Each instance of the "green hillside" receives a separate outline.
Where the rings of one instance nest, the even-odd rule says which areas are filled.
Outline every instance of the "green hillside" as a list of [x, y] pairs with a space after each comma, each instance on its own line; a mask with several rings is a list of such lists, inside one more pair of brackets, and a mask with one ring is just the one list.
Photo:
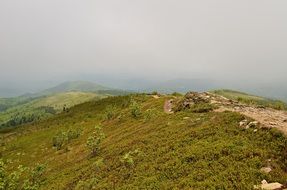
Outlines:
[[73, 106], [85, 102], [95, 99], [99, 99], [108, 96], [104, 94], [89, 93], [87, 92], [67, 92], [55, 94], [48, 96], [39, 97], [35, 98], [27, 98], [22, 101], [23, 97], [7, 99], [2, 102], [7, 104], [10, 102], [14, 103], [4, 111], [0, 112], [0, 126], [5, 127], [10, 127], [16, 126], [20, 124], [30, 122], [51, 116], [62, 111], [63, 109], [72, 107]]
[[215, 90], [211, 92], [225, 97], [229, 99], [252, 105], [256, 105], [265, 107], [269, 107], [280, 110], [287, 110], [287, 104], [282, 101], [279, 100], [275, 100], [258, 96], [252, 95], [245, 93], [232, 90], [222, 89], [224, 90]]
[[23, 96], [18, 96], [20, 97], [10, 98], [0, 98], [0, 112], [2, 112], [12, 107], [19, 105], [24, 104], [36, 98], [27, 97]]
[[[243, 120], [244, 116], [231, 112], [205, 112], [197, 113], [190, 110], [180, 111], [173, 114], [167, 114], [163, 112], [163, 106], [165, 101], [172, 98], [168, 96], [154, 97], [142, 94], [116, 97], [109, 97], [101, 100], [84, 103], [71, 108], [69, 112], [64, 112], [51, 118], [16, 129], [8, 133], [1, 134], [1, 152], [0, 171], [6, 186], [15, 184], [19, 187], [26, 186], [43, 189], [179, 189], [253, 189], [253, 185], [260, 184], [263, 179], [279, 182], [283, 184], [287, 184], [287, 139], [275, 129], [261, 128], [251, 128], [247, 129], [239, 127], [239, 122]], [[267, 174], [259, 170], [268, 164], [272, 165], [272, 171]], [[20, 180], [14, 180], [8, 175], [13, 172]], [[18, 170], [19, 165], [31, 168], [22, 172], [22, 166]]]
[[12, 98], [0, 98], [0, 128], [14, 127], [24, 123], [28, 123], [37, 120], [49, 117], [66, 109], [75, 105], [95, 99], [99, 99], [104, 97], [118, 95], [125, 95], [131, 93], [126, 91], [105, 87], [101, 85], [91, 82], [83, 81], [74, 81], [72, 82], [66, 82], [38, 93], [30, 94]]

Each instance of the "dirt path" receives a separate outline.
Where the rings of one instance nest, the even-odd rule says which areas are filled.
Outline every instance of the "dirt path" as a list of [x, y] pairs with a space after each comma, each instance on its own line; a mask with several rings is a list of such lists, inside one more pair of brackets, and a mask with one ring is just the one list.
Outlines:
[[169, 99], [171, 100], [166, 100], [164, 104], [164, 112], [169, 114], [173, 113], [172, 109], [172, 105], [173, 99]]
[[259, 122], [266, 127], [270, 127], [270, 128], [274, 127], [277, 128], [285, 134], [287, 135], [287, 113], [286, 111], [282, 111], [276, 110], [269, 108], [258, 108], [245, 105], [243, 107], [242, 104], [239, 108], [239, 106], [222, 106], [217, 110], [215, 111], [224, 111], [226, 110], [231, 111], [238, 112], [251, 118]]
[[[211, 104], [213, 104], [219, 107], [216, 111], [219, 112], [226, 111], [226, 110], [240, 113], [257, 121], [262, 125], [265, 127], [276, 128], [277, 128], [285, 134], [287, 135], [287, 111], [283, 111], [277, 110], [270, 108], [261, 108], [254, 106], [244, 104], [234, 101], [228, 99], [222, 96], [217, 95], [207, 92], [203, 92], [205, 93], [197, 93], [195, 96], [193, 93], [193, 99], [199, 98], [209, 100]], [[164, 105], [164, 112], [168, 113], [172, 113], [173, 99], [169, 100], [167, 100]], [[188, 101], [194, 101], [194, 100], [186, 98], [185, 100], [188, 104]]]
[[209, 93], [206, 95], [210, 96], [211, 103], [215, 104], [216, 105], [220, 107], [215, 111], [223, 111], [227, 110], [237, 112], [242, 114], [248, 117], [252, 118], [262, 124], [263, 126], [272, 128], [273, 127], [277, 128], [285, 134], [287, 135], [287, 111], [283, 111], [277, 110], [270, 108], [259, 108], [255, 106], [252, 106], [233, 101], [221, 96]]

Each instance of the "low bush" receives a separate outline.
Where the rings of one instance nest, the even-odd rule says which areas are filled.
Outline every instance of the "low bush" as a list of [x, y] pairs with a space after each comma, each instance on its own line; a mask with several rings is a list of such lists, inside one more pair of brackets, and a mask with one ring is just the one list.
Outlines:
[[62, 131], [57, 133], [52, 139], [52, 143], [54, 148], [55, 146], [57, 150], [60, 150], [64, 145], [69, 143], [71, 140], [76, 139], [80, 136], [81, 132], [81, 130], [79, 129], [71, 130], [71, 129], [67, 131]]
[[92, 155], [95, 156], [98, 151], [100, 147], [100, 144], [105, 137], [105, 135], [103, 131], [101, 126], [100, 125], [96, 125], [98, 126], [95, 126], [95, 130], [92, 135], [88, 137], [86, 144], [87, 146], [90, 150]]
[[137, 118], [140, 117], [141, 113], [141, 109], [139, 104], [135, 101], [132, 101], [132, 103], [130, 107], [131, 111], [131, 114], [133, 118]]
[[197, 104], [193, 104], [195, 105], [191, 106], [190, 111], [194, 113], [203, 113], [213, 111], [211, 110], [215, 109], [214, 105], [207, 103], [201, 103]]
[[123, 154], [125, 155], [121, 158], [121, 162], [126, 166], [129, 167], [133, 167], [134, 165], [134, 157], [138, 155], [140, 152], [137, 148], [136, 150], [128, 152], [129, 153]]
[[2, 160], [0, 160], [0, 189], [6, 190], [16, 190], [20, 189], [29, 190], [36, 190], [40, 188], [40, 187], [44, 182], [44, 173], [46, 169], [46, 165], [39, 164], [34, 168], [23, 167], [22, 164], [18, 166], [17, 170], [11, 171], [8, 169], [7, 164]]
[[110, 120], [116, 117], [116, 112], [117, 114], [116, 109], [116, 107], [115, 106], [111, 106], [111, 105], [107, 107], [105, 111], [105, 118], [106, 120]]
[[158, 115], [158, 113], [156, 109], [149, 109], [145, 111], [143, 115], [144, 115], [144, 121], [147, 122], [154, 118]]
[[98, 184], [99, 180], [96, 178], [91, 178], [91, 179], [84, 181], [82, 181], [82, 180], [78, 182], [77, 187], [76, 185], [75, 190], [88, 190], [95, 189], [97, 184]]

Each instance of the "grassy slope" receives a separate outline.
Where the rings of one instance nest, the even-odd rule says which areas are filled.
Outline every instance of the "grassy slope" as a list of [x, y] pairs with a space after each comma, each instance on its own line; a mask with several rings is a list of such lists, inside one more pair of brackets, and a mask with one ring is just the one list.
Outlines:
[[36, 98], [31, 98], [23, 96], [18, 96], [20, 97], [10, 98], [0, 98], [0, 112], [2, 112], [12, 107], [19, 105], [24, 104]]
[[[76, 92], [66, 92], [43, 97], [35, 98], [25, 102], [18, 105], [17, 104], [8, 109], [3, 112], [0, 112], [0, 124], [4, 122], [6, 122], [10, 119], [15, 117], [19, 115], [24, 115], [33, 114], [42, 115], [43, 117], [52, 115], [44, 112], [43, 110], [39, 109], [40, 108], [44, 106], [48, 107], [52, 107], [58, 112], [62, 111], [62, 110], [65, 104], [66, 107], [71, 107], [77, 104], [78, 104], [97, 98], [101, 98], [106, 96], [104, 95], [99, 95], [94, 93]], [[17, 101], [15, 97], [15, 102], [19, 102], [21, 100]]]
[[43, 106], [50, 106], [54, 108], [55, 110], [60, 111], [62, 110], [64, 106], [69, 107], [71, 107], [75, 105], [89, 101], [96, 98], [101, 98], [105, 97], [104, 95], [94, 94], [96, 93], [80, 92], [64, 92], [66, 93], [61, 93], [46, 97], [47, 98], [40, 99], [32, 103], [32, 107], [36, 107], [35, 108]]
[[262, 106], [269, 107], [276, 109], [283, 110], [287, 110], [287, 104], [279, 100], [275, 100], [262, 97], [248, 94], [246, 93], [230, 90], [216, 90], [211, 92], [225, 97], [229, 99], [235, 100], [241, 102], [249, 104]]
[[[68, 113], [63, 113], [45, 121], [26, 126], [24, 130], [20, 128], [16, 130], [18, 137], [10, 139], [2, 148], [1, 152], [4, 159], [10, 159], [14, 161], [11, 167], [16, 167], [21, 164], [32, 167], [35, 163], [46, 163], [48, 169], [45, 175], [47, 179], [42, 189], [73, 189], [80, 180], [86, 181], [92, 178], [99, 179], [95, 189], [132, 189], [136, 187], [144, 189], [171, 189], [176, 187], [180, 189], [190, 187], [194, 189], [252, 189], [254, 184], [260, 184], [260, 180], [286, 182], [287, 157], [286, 152], [287, 140], [280, 133], [273, 129], [259, 129], [256, 133], [251, 129], [246, 130], [238, 127], [238, 123], [244, 117], [236, 113], [225, 112], [221, 113], [200, 113], [180, 112], [171, 115], [163, 113], [162, 108], [166, 97], [156, 99], [142, 95], [132, 97], [141, 105], [142, 115], [138, 118], [132, 118], [129, 106], [130, 96], [120, 97], [112, 97], [98, 101], [85, 103], [72, 108]], [[56, 151], [52, 146], [52, 138], [58, 131], [79, 128], [83, 131], [79, 138], [72, 141], [67, 145], [69, 151]], [[102, 144], [100, 151], [96, 157], [91, 158], [89, 152], [85, 146], [86, 139], [92, 132], [95, 125], [102, 123], [106, 138]], [[124, 154], [139, 149], [139, 154], [133, 156], [134, 166], [128, 166], [120, 162]], [[111, 120], [103, 120], [105, 108], [110, 105], [115, 105], [117, 116]], [[264, 174], [259, 171], [261, 167], [265, 166], [267, 158], [272, 160], [273, 171], [269, 174]], [[182, 119], [187, 116], [190, 119]]]

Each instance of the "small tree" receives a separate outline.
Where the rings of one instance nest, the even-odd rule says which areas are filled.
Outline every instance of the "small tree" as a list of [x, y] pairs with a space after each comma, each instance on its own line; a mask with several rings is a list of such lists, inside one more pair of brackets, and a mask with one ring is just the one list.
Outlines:
[[111, 105], [107, 107], [105, 111], [105, 118], [106, 120], [110, 120], [116, 117], [116, 107], [115, 106], [111, 106]]
[[95, 126], [95, 130], [92, 135], [88, 137], [86, 144], [87, 146], [90, 150], [92, 155], [96, 155], [97, 151], [98, 153], [99, 147], [99, 146], [102, 141], [105, 137], [105, 135], [103, 131], [101, 126], [100, 125], [96, 125], [98, 126]]
[[135, 101], [133, 101], [131, 105], [131, 113], [134, 118], [138, 118], [141, 114], [141, 110], [139, 104]]
[[129, 151], [128, 153], [124, 154], [125, 155], [121, 158], [121, 162], [126, 166], [129, 167], [133, 167], [134, 165], [134, 157], [138, 156], [141, 152], [137, 149], [133, 151]]
[[60, 150], [63, 146], [65, 142], [66, 142], [68, 137], [67, 138], [67, 133], [62, 131], [62, 132], [57, 133], [53, 138], [52, 140], [53, 142], [52, 141], [54, 148], [55, 146], [57, 150]]
[[79, 128], [74, 130], [71, 129], [67, 131], [62, 131], [58, 132], [54, 137], [53, 135], [52, 142], [54, 148], [55, 146], [57, 150], [60, 150], [64, 147], [62, 146], [69, 144], [71, 140], [76, 139], [81, 135], [81, 131]]

